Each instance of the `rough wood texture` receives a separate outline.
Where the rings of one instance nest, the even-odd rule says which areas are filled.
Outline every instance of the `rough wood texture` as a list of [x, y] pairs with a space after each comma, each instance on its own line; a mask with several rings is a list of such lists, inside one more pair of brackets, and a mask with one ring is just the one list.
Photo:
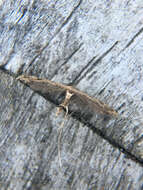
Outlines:
[[[8, 0], [0, 3], [0, 69], [0, 109], [1, 113], [0, 118], [0, 189], [21, 190], [25, 190], [66, 189], [90, 190], [99, 189], [142, 189], [143, 173], [143, 121], [142, 117], [143, 109], [142, 101], [143, 83], [142, 77], [143, 73], [143, 46], [142, 1], [135, 0], [127, 1], [75, 1], [38, 1], [34, 0], [30, 1], [12, 1]], [[99, 117], [93, 112], [93, 117], [80, 114], [74, 116], [74, 119], [70, 114], [65, 123], [63, 130], [61, 148], [62, 172], [59, 167], [58, 154], [58, 140], [59, 128], [64, 118], [64, 114], [56, 117], [56, 106], [50, 102], [32, 90], [13, 78], [21, 74], [34, 75], [40, 78], [46, 78], [60, 83], [71, 84], [90, 95], [99, 99], [117, 110], [121, 118], [117, 119], [105, 120]], [[57, 97], [53, 95], [52, 102], [56, 103], [59, 101]], [[7, 70], [8, 74], [3, 73]]]

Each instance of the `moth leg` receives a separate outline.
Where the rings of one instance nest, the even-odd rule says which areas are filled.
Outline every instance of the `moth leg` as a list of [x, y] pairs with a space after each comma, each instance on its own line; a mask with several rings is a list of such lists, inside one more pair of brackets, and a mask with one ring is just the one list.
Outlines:
[[66, 110], [66, 116], [68, 113], [68, 105], [70, 100], [73, 95], [73, 93], [72, 93], [68, 90], [67, 89], [65, 98], [63, 102], [63, 103], [58, 106], [61, 106], [57, 108], [57, 112], [56, 115], [57, 115], [61, 112], [63, 108]]

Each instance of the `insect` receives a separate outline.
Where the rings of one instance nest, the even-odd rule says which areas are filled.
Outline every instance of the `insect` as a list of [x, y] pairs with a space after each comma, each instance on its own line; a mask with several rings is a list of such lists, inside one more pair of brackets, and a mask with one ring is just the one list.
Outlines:
[[[43, 96], [47, 99], [54, 101], [64, 94], [64, 98], [61, 104], [61, 100], [57, 102], [58, 107], [57, 114], [62, 111], [62, 108], [66, 110], [65, 118], [66, 120], [69, 110], [69, 104], [71, 105], [75, 104], [77, 109], [79, 113], [83, 112], [84, 117], [88, 116], [88, 120], [90, 117], [94, 116], [94, 111], [101, 114], [110, 116], [114, 117], [118, 117], [118, 113], [113, 109], [99, 100], [95, 98], [91, 97], [87, 94], [71, 86], [69, 86], [59, 83], [51, 81], [47, 79], [40, 79], [36, 77], [32, 76], [26, 76], [22, 75], [17, 78], [17, 79], [23, 82], [35, 91], [42, 95]], [[60, 149], [60, 141], [62, 133], [62, 130], [64, 126], [65, 120], [61, 123], [59, 130], [58, 147], [58, 151], [59, 163], [61, 170], [62, 168], [62, 163]], [[76, 110], [74, 109], [73, 108], [72, 112]]]
[[81, 112], [86, 106], [86, 110], [89, 111], [94, 111], [100, 114], [101, 114], [113, 117], [117, 117], [118, 115], [118, 113], [112, 108], [107, 105], [101, 101], [97, 99], [92, 97], [85, 93], [71, 86], [69, 86], [59, 83], [51, 81], [47, 79], [40, 79], [36, 77], [32, 76], [26, 76], [22, 75], [17, 78], [17, 79], [25, 83], [26, 84], [35, 91], [39, 93], [46, 98], [49, 97], [49, 99], [56, 99], [56, 96], [59, 96], [58, 97], [64, 93], [64, 99], [62, 103], [57, 102], [59, 103], [58, 113], [59, 112], [60, 112], [63, 107], [66, 111], [66, 113], [68, 113], [69, 103], [73, 103], [76, 104], [79, 109], [80, 109], [81, 106]]

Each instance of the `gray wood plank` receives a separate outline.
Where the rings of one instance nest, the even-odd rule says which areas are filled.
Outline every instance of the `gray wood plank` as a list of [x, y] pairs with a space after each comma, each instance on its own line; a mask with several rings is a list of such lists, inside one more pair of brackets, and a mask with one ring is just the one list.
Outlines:
[[[55, 169], [51, 170], [52, 181], [47, 182], [46, 186], [40, 185], [43, 178], [38, 173], [46, 174], [49, 168], [46, 170], [45, 162], [55, 168], [59, 165], [57, 154], [57, 143], [58, 127], [63, 120], [64, 116], [55, 117], [55, 106], [45, 100], [40, 96], [13, 79], [10, 75], [28, 74], [43, 78], [47, 78], [55, 81], [73, 85], [94, 97], [98, 98], [118, 110], [121, 118], [114, 120], [110, 120], [106, 123], [96, 118], [94, 111], [92, 116], [87, 122], [86, 117], [80, 116], [82, 123], [70, 117], [68, 124], [65, 125], [62, 139], [64, 138], [61, 151], [62, 157], [68, 158], [67, 150], [71, 148], [71, 152], [77, 149], [77, 145], [71, 145], [73, 142], [66, 148], [69, 140], [75, 138], [75, 142], [82, 139], [78, 130], [85, 135], [85, 140], [78, 142], [82, 157], [86, 157], [86, 154], [92, 157], [92, 153], [87, 153], [92, 141], [94, 145], [99, 141], [105, 142], [101, 147], [93, 150], [93, 154], [98, 156], [93, 158], [93, 163], [98, 162], [102, 164], [101, 160], [110, 160], [118, 158], [111, 158], [109, 152], [105, 155], [97, 154], [102, 146], [110, 146], [106, 149], [117, 152], [123, 157], [128, 154], [132, 159], [136, 159], [136, 162], [132, 160], [124, 161], [132, 163], [129, 169], [125, 163], [119, 159], [123, 168], [123, 176], [119, 175], [118, 165], [113, 169], [110, 164], [107, 167], [110, 172], [105, 172], [106, 178], [99, 168], [94, 166], [88, 167], [90, 158], [83, 162], [81, 158], [74, 159], [79, 161], [78, 165], [72, 169], [67, 169], [72, 179], [69, 186], [76, 189], [84, 189], [85, 180], [87, 185], [85, 189], [91, 188], [92, 182], [96, 181], [97, 189], [101, 189], [102, 179], [104, 177], [104, 186], [109, 189], [108, 185], [113, 183], [112, 189], [135, 189], [137, 183], [141, 189], [141, 170], [143, 158], [142, 128], [143, 124], [142, 115], [143, 110], [142, 95], [143, 86], [142, 77], [143, 72], [142, 55], [143, 46], [142, 33], [143, 29], [142, 20], [142, 5], [140, 1], [117, 2], [79, 1], [12, 1], [8, 0], [1, 3], [0, 20], [0, 69], [9, 73], [9, 76], [1, 72], [2, 79], [0, 85], [1, 91], [0, 104], [2, 112], [1, 116], [2, 134], [1, 142], [2, 144], [2, 156], [6, 152], [8, 160], [15, 150], [11, 149], [22, 142], [27, 152], [29, 146], [29, 152], [26, 163], [31, 165], [30, 158], [34, 159], [42, 165], [41, 169], [36, 170], [32, 169], [32, 182], [24, 180], [20, 177], [21, 182], [17, 183], [18, 175], [11, 179], [10, 167], [6, 166], [8, 171], [2, 170], [2, 176], [9, 176], [2, 178], [11, 189], [9, 182], [17, 188], [19, 184], [21, 189], [28, 188], [27, 183], [32, 188], [31, 184], [35, 184], [35, 188], [53, 188], [61, 187], [67, 189], [67, 180], [62, 178], [58, 167], [58, 175], [54, 176]], [[45, 129], [46, 131], [46, 143], [51, 142], [51, 146], [50, 150], [44, 145], [32, 146], [32, 141], [40, 142], [37, 138], [42, 138]], [[21, 154], [14, 158], [14, 164], [18, 160], [22, 164], [21, 168], [25, 168], [25, 164], [21, 160], [23, 149]], [[17, 173], [16, 166], [11, 165], [12, 161], [7, 163], [13, 168], [12, 172]], [[52, 156], [50, 152], [51, 151], [56, 158], [52, 166], [51, 162]], [[27, 170], [23, 169], [22, 172], [26, 176], [30, 175]], [[108, 175], [117, 172], [115, 179]], [[86, 178], [90, 179], [93, 173], [94, 178], [88, 183]], [[50, 136], [54, 126], [56, 134]], [[69, 136], [68, 130], [72, 130], [73, 136]], [[77, 154], [69, 153], [69, 159]], [[33, 150], [38, 152], [38, 156], [32, 154]], [[50, 154], [51, 156], [46, 160], [44, 155]], [[87, 166], [84, 171], [81, 161]], [[89, 129], [89, 125], [94, 127], [96, 131]], [[36, 137], [32, 134], [33, 129], [37, 133]], [[42, 149], [42, 159], [39, 155], [40, 149]], [[56, 179], [60, 176], [61, 180], [56, 183]], [[118, 149], [123, 149], [125, 154], [121, 153]], [[5, 163], [5, 156], [3, 156], [2, 163]], [[134, 171], [135, 171], [137, 177], [133, 178]], [[128, 176], [128, 184], [124, 183]], [[40, 179], [36, 186], [36, 179]], [[56, 100], [53, 95], [53, 104]], [[80, 127], [86, 123], [86, 127]], [[82, 146], [88, 147], [82, 150]], [[94, 172], [89, 171], [93, 167]], [[5, 149], [3, 143], [7, 144]], [[8, 126], [11, 126], [8, 133]], [[28, 145], [25, 147], [25, 140]], [[79, 168], [82, 168], [78, 174]], [[75, 136], [76, 132], [79, 136]]]
[[56, 107], [34, 92], [8, 75], [0, 72], [1, 77], [0, 82], [1, 117], [0, 118], [0, 166], [1, 176], [0, 185], [1, 189], [19, 189], [17, 190], [26, 189], [76, 189], [128, 189], [142, 189], [142, 165], [141, 165], [128, 157], [117, 148], [113, 146], [82, 123], [70, 117], [65, 121], [62, 135], [60, 149], [62, 165], [61, 169], [58, 154], [58, 139], [60, 126], [64, 119], [63, 115], [56, 116]]

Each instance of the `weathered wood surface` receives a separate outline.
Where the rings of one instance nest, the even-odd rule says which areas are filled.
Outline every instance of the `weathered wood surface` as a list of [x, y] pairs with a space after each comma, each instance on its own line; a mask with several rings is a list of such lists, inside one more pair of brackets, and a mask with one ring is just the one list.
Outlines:
[[[42, 189], [114, 189], [142, 189], [143, 173], [142, 167], [143, 161], [143, 123], [142, 115], [143, 113], [143, 101], [142, 103], [143, 82], [142, 78], [143, 72], [143, 46], [142, 1], [111, 2], [87, 1], [17, 1], [15, 2], [10, 0], [1, 2], [0, 21], [0, 95], [0, 169], [0, 183], [1, 189]], [[14, 78], [20, 74], [34, 75], [38, 77], [45, 78], [62, 83], [71, 84], [108, 104], [117, 110], [121, 117], [117, 119], [113, 119], [105, 121], [97, 117], [89, 118], [82, 116], [73, 118], [69, 116], [63, 129], [61, 148], [62, 172], [59, 167], [58, 152], [58, 140], [59, 128], [64, 118], [64, 114], [56, 117], [56, 106], [39, 95]], [[57, 101], [53, 94], [53, 104]], [[8, 70], [8, 75], [3, 72]]]

